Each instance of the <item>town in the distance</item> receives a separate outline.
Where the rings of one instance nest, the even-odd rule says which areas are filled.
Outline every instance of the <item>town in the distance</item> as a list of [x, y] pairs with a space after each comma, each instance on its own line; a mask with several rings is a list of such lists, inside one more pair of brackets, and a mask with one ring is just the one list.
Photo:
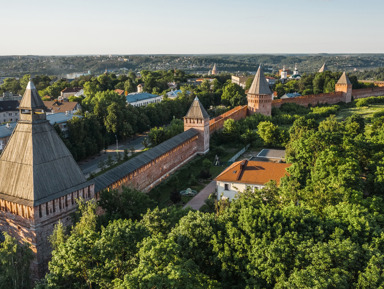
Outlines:
[[[152, 56], [0, 57], [0, 164], [0, 288], [349, 288], [383, 288], [384, 279], [384, 70], [380, 64], [384, 55], [284, 55], [274, 62], [272, 55], [180, 56]], [[56, 72], [56, 62], [71, 63], [64, 71]], [[24, 70], [18, 70], [14, 64], [24, 61]]]

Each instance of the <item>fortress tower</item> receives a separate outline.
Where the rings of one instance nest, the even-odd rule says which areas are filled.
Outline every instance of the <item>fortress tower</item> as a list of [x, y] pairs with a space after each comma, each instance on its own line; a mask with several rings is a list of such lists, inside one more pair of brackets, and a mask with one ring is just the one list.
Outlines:
[[216, 75], [217, 73], [217, 68], [215, 63], [212, 69], [211, 74], [212, 75]]
[[345, 70], [342, 75], [338, 81], [335, 86], [335, 92], [343, 92], [344, 94], [344, 102], [348, 103], [351, 102], [352, 98], [352, 84], [347, 76]]
[[249, 114], [253, 114], [258, 113], [269, 116], [271, 115], [272, 105], [272, 93], [266, 80], [264, 74], [262, 67], [260, 66], [257, 72], [250, 88], [247, 94], [248, 106], [248, 110]]
[[197, 97], [196, 96], [189, 110], [184, 118], [184, 132], [192, 128], [198, 130], [199, 134], [197, 145], [197, 153], [202, 154], [206, 154], [209, 150], [209, 137], [210, 139], [209, 130], [209, 116]]
[[20, 119], [11, 137], [0, 158], [0, 230], [5, 232], [22, 242], [28, 242], [34, 254], [34, 259], [32, 265], [32, 277], [37, 278], [44, 277], [51, 254], [50, 244], [48, 238], [52, 233], [55, 225], [60, 219], [65, 226], [71, 224], [70, 214], [76, 210], [77, 206], [75, 199], [82, 197], [86, 200], [94, 197], [94, 185], [87, 182], [82, 172], [69, 151], [47, 119], [44, 111], [45, 107], [32, 81], [30, 80], [19, 106]]
[[318, 72], [321, 73], [327, 71], [329, 71], [328, 67], [327, 67], [326, 63], [324, 63], [321, 68], [320, 68]]

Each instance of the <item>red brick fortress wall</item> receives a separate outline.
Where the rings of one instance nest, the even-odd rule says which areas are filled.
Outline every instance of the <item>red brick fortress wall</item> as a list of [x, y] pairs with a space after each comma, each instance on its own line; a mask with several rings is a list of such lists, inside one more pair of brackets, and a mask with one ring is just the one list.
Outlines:
[[342, 92], [334, 92], [330, 93], [325, 93], [313, 95], [307, 95], [293, 98], [272, 100], [272, 107], [277, 107], [277, 108], [281, 107], [282, 104], [287, 103], [295, 103], [299, 105], [305, 106], [312, 105], [310, 106], [315, 106], [319, 104], [335, 104], [344, 100], [344, 93]]
[[173, 172], [181, 166], [185, 164], [197, 154], [197, 143], [199, 136], [197, 135], [182, 143], [159, 157], [148, 162], [148, 163], [132, 172], [128, 173], [122, 178], [112, 183], [104, 189], [120, 189], [124, 186], [128, 187], [130, 186], [142, 191], [148, 191], [165, 179]]
[[373, 96], [383, 96], [384, 94], [384, 87], [375, 87], [371, 88], [355, 89], [352, 90], [352, 95], [353, 99], [365, 98]]
[[224, 122], [225, 120], [230, 119], [239, 120], [245, 118], [247, 115], [247, 106], [238, 106], [234, 108], [215, 118], [210, 120], [209, 125], [210, 134], [211, 134], [217, 130], [223, 128]]

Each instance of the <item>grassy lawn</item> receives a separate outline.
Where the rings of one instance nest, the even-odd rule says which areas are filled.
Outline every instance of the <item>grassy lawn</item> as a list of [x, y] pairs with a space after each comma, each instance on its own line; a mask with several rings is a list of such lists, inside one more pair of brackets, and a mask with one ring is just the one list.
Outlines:
[[384, 104], [370, 104], [372, 105], [361, 107], [353, 107], [343, 108], [337, 113], [336, 117], [338, 120], [342, 120], [354, 114], [357, 114], [365, 118], [371, 118], [375, 112], [382, 111], [384, 110]]
[[[197, 156], [174, 173], [166, 180], [149, 192], [149, 196], [157, 202], [160, 207], [165, 207], [173, 204], [171, 200], [171, 194], [185, 189], [190, 188], [198, 192], [208, 184], [219, 174], [226, 168], [226, 162], [242, 148], [225, 145], [221, 145], [218, 149], [212, 148], [208, 154], [204, 156]], [[218, 154], [222, 165], [220, 166], [212, 166], [210, 170], [211, 177], [207, 179], [203, 179], [199, 177], [203, 166], [203, 161], [208, 158], [213, 164], [216, 154]], [[187, 197], [183, 196], [181, 200], [178, 204], [183, 205], [189, 201], [193, 197]]]

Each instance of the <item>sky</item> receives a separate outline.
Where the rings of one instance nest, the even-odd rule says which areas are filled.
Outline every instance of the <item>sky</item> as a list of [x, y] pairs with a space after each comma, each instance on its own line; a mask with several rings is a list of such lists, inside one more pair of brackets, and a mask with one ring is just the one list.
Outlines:
[[263, 0], [196, 0], [192, 1], [178, 0], [35, 0], [0, 0], [0, 55], [66, 55], [89, 54], [200, 54], [266, 53], [270, 54], [283, 53], [384, 53], [383, 19], [384, 0]]

